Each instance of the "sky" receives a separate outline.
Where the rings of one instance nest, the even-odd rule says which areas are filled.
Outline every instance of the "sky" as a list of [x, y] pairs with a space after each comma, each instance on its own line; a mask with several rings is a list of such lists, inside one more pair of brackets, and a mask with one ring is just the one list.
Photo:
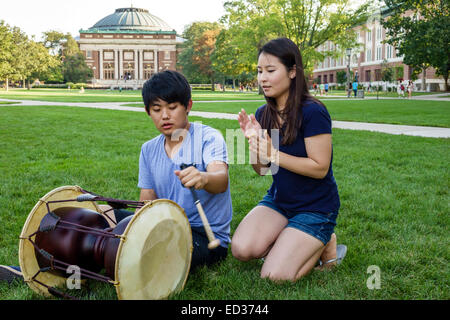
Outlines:
[[79, 29], [89, 29], [97, 22], [108, 15], [114, 13], [115, 9], [132, 6], [149, 10], [149, 12], [165, 21], [181, 35], [185, 26], [196, 21], [218, 21], [225, 13], [223, 6], [224, 0], [74, 0], [40, 0], [36, 1], [30, 0], [0, 0], [0, 20], [4, 20], [8, 25], [18, 27], [30, 37], [34, 35], [36, 40], [41, 40], [43, 31], [55, 30], [65, 33], [70, 32], [74, 37], [79, 36]]

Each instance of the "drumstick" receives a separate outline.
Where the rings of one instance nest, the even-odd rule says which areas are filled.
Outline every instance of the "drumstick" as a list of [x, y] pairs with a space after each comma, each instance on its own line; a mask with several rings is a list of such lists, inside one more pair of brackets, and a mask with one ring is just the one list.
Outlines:
[[[215, 238], [214, 234], [212, 231], [207, 218], [200, 201], [198, 197], [194, 187], [191, 187], [190, 190], [194, 199], [195, 203], [196, 206], [200, 216], [207, 236], [209, 241], [208, 248], [210, 250], [214, 249], [220, 245], [220, 240]], [[191, 165], [182, 164], [181, 167], [182, 170], [190, 166]]]

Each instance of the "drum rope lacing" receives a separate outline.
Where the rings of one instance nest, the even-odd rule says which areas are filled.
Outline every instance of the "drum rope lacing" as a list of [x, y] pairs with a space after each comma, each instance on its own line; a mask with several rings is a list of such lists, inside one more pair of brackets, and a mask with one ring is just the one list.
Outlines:
[[[28, 236], [19, 238], [24, 240], [28, 240], [42, 257], [49, 261], [49, 266], [40, 268], [31, 279], [25, 279], [26, 282], [35, 282], [48, 289], [49, 292], [57, 296], [74, 300], [78, 299], [61, 291], [53, 287], [47, 285], [38, 280], [37, 277], [41, 272], [46, 272], [50, 270], [58, 270], [65, 271], [71, 265], [54, 258], [51, 254], [40, 248], [37, 245], [32, 239], [32, 237], [42, 230], [39, 229]], [[98, 229], [88, 227], [62, 220], [57, 220], [53, 227], [68, 230], [72, 230], [95, 235], [113, 238], [120, 238], [121, 241], [125, 241], [126, 236], [111, 233], [112, 228], [105, 229], [106, 231], [102, 231]], [[81, 200], [84, 201], [105, 201], [113, 207], [126, 208], [140, 208], [150, 201], [136, 201], [122, 200], [110, 198], [106, 198], [88, 191], [81, 189], [81, 193], [94, 195], [88, 200]], [[120, 283], [111, 278], [88, 270], [83, 268], [79, 267], [80, 272], [80, 276], [112, 284], [119, 287]], [[79, 197], [77, 199], [61, 200], [47, 201], [40, 199], [41, 202], [45, 203], [48, 213], [52, 213], [49, 205], [53, 203], [76, 202], [80, 202]], [[107, 215], [102, 215], [107, 217]]]

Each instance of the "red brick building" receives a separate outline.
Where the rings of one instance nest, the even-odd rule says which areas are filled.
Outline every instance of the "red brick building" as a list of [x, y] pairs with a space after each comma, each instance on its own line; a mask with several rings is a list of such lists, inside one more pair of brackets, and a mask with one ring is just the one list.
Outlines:
[[81, 30], [78, 42], [80, 49], [86, 57], [86, 62], [94, 71], [93, 85], [100, 87], [121, 87], [140, 88], [143, 84], [152, 74], [166, 69], [175, 70], [177, 58], [177, 44], [181, 42], [174, 29], [161, 19], [149, 13], [147, 9], [132, 8], [117, 8], [115, 12], [98, 21], [94, 26], [86, 30]]
[[[406, 80], [411, 80], [412, 68], [407, 65], [403, 64], [403, 57], [398, 55], [396, 49], [390, 45], [382, 43], [386, 37], [386, 31], [380, 23], [380, 19], [384, 19], [388, 16], [381, 9], [381, 14], [373, 17], [365, 24], [354, 28], [357, 34], [357, 39], [360, 46], [358, 49], [352, 49], [350, 57], [350, 69], [357, 78], [358, 82], [366, 87], [370, 84], [373, 86], [378, 85], [383, 86], [387, 85], [381, 80], [382, 64], [385, 60], [388, 66], [403, 66], [403, 74], [397, 77]], [[328, 57], [322, 62], [315, 66], [313, 73], [313, 79], [315, 79], [320, 83], [328, 83], [331, 85], [337, 85], [337, 72], [347, 70], [349, 60], [345, 53], [340, 58], [336, 59]], [[426, 91], [440, 91], [444, 90], [444, 81], [442, 77], [436, 77], [434, 68], [428, 68], [426, 74]], [[325, 44], [319, 47], [318, 51], [332, 51], [336, 50], [335, 44], [328, 40]], [[422, 72], [414, 82], [416, 90], [422, 90]], [[394, 83], [389, 85], [396, 85]]]

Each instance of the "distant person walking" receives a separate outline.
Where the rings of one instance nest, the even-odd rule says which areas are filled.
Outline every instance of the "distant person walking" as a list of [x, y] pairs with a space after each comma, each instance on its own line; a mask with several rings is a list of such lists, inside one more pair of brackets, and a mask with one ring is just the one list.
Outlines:
[[350, 98], [352, 89], [352, 85], [349, 81], [347, 88], [347, 98]]
[[358, 82], [356, 81], [354, 81], [352, 85], [352, 87], [354, 94], [355, 99], [357, 96]]
[[329, 90], [329, 84], [327, 83], [325, 83], [324, 87], [325, 91], [325, 95], [327, 95]]
[[409, 99], [413, 98], [412, 97], [413, 86], [414, 86], [413, 82], [410, 80], [409, 80], [407, 88], [408, 96]]
[[321, 96], [324, 94], [325, 88], [325, 86], [322, 82], [320, 85], [320, 94]]

